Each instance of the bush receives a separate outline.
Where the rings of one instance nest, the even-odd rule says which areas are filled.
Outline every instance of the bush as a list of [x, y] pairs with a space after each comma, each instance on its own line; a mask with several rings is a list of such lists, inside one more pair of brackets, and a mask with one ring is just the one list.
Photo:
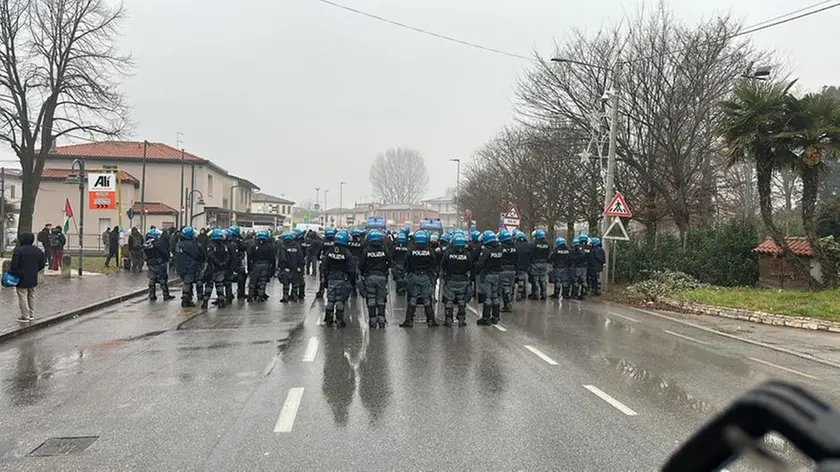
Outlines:
[[817, 236], [821, 238], [832, 236], [836, 239], [840, 240], [840, 196], [833, 200], [827, 201], [821, 204], [818, 210], [816, 225]]
[[685, 273], [703, 283], [720, 286], [750, 286], [756, 284], [759, 276], [757, 255], [752, 251], [759, 239], [755, 225], [741, 220], [733, 220], [712, 227], [691, 229], [687, 236], [687, 247], [684, 251], [678, 236], [673, 234], [660, 234], [655, 238], [651, 236], [626, 243], [620, 243], [617, 254], [616, 279], [623, 283], [633, 283], [646, 279], [650, 273], [661, 271], [679, 271]]
[[645, 301], [657, 301], [660, 297], [672, 295], [679, 292], [700, 288], [706, 286], [689, 275], [682, 272], [665, 270], [667, 271], [654, 271], [647, 274], [647, 279], [629, 286], [625, 290], [625, 295], [634, 300]]

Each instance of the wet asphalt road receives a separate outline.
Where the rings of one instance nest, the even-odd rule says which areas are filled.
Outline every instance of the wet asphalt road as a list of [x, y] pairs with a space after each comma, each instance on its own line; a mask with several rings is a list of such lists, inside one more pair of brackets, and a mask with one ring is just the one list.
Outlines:
[[[305, 303], [280, 305], [277, 282], [271, 300], [261, 305], [236, 304], [223, 310], [183, 310], [174, 302], [153, 304], [139, 299], [0, 344], [0, 470], [578, 470], [655, 470], [682, 439], [737, 395], [766, 379], [777, 378], [802, 383], [839, 405], [838, 369], [696, 329], [674, 320], [594, 300], [557, 302], [521, 301], [497, 328], [475, 326], [476, 314], [468, 313], [469, 327], [400, 329], [394, 316], [386, 330], [369, 330], [363, 320], [362, 298], [350, 300], [350, 324], [344, 331], [321, 326], [322, 302], [314, 302], [311, 290]], [[89, 448], [78, 453], [65, 445], [60, 456], [34, 457], [29, 454], [49, 438], [98, 436]], [[404, 301], [393, 299], [394, 311], [403, 316]]]

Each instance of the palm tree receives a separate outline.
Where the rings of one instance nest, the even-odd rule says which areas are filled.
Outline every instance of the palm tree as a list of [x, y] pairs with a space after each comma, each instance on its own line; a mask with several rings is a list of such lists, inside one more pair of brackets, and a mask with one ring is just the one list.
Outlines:
[[792, 166], [794, 157], [785, 143], [779, 138], [779, 134], [786, 131], [787, 110], [789, 91], [795, 83], [744, 81], [734, 88], [732, 98], [718, 104], [722, 115], [718, 126], [728, 153], [730, 165], [746, 160], [752, 161], [755, 165], [760, 208], [762, 220], [776, 243], [787, 253], [791, 252], [782, 234], [773, 221], [771, 196], [773, 172], [777, 169]]
[[808, 94], [801, 98], [788, 96], [786, 107], [787, 121], [786, 130], [779, 134], [780, 141], [784, 143], [795, 157], [791, 162], [794, 169], [799, 173], [802, 180], [802, 219], [805, 230], [812, 243], [817, 239], [815, 215], [819, 187], [820, 173], [826, 169], [824, 158], [836, 158], [840, 151], [840, 102], [832, 96], [821, 94]]

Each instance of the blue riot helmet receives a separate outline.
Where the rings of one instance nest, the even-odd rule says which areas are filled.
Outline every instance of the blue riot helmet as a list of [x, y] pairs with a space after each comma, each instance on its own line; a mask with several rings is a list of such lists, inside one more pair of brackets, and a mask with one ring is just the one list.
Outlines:
[[475, 242], [479, 241], [480, 238], [482, 234], [479, 231], [475, 230], [471, 232], [470, 235], [471, 240]]
[[408, 238], [407, 233], [400, 231], [396, 236], [396, 241], [399, 243], [405, 244], [408, 242]]
[[294, 237], [292, 233], [290, 232], [286, 232], [282, 234], [282, 239], [285, 240], [292, 240]]
[[406, 226], [405, 226], [400, 229], [400, 232], [405, 234], [407, 236], [411, 231], [410, 227]]
[[582, 238], [584, 240], [588, 240], [588, 234], [584, 232], [579, 235], [578, 238]]
[[333, 239], [336, 235], [336, 231], [335, 229], [331, 227], [327, 227], [324, 232], [325, 238], [329, 240]]
[[345, 246], [347, 245], [349, 241], [349, 237], [348, 233], [344, 230], [339, 230], [335, 235], [335, 244], [336, 244], [340, 246]]
[[580, 246], [581, 242], [579, 237], [577, 237], [572, 239], [572, 245], [573, 247], [577, 246]]
[[294, 228], [294, 233], [295, 237], [299, 239], [303, 237], [303, 232], [301, 229], [297, 228], [295, 230]]
[[444, 233], [440, 238], [443, 243], [449, 244], [452, 239], [452, 235], [449, 233]]
[[527, 241], [527, 237], [525, 233], [521, 231], [517, 230], [514, 234], [514, 239], [517, 241]]
[[585, 235], [585, 234], [581, 234], [583, 235], [578, 236], [577, 240], [578, 244], [582, 244], [581, 245], [588, 243], [588, 236]]
[[428, 232], [424, 230], [418, 230], [414, 235], [414, 242], [418, 244], [426, 244], [428, 243], [430, 238]]
[[537, 239], [545, 239], [546, 235], [545, 231], [541, 229], [537, 229], [534, 233], [534, 237]]
[[457, 233], [452, 237], [451, 244], [452, 246], [458, 248], [466, 247], [467, 243], [465, 236], [461, 233]]
[[157, 239], [160, 235], [160, 234], [156, 228], [153, 228], [148, 231], [146, 235], [146, 239]]
[[499, 241], [502, 242], [510, 241], [512, 237], [511, 234], [508, 230], [504, 229], [499, 231], [498, 236]]
[[382, 233], [377, 230], [373, 230], [368, 233], [367, 238], [368, 242], [373, 242], [382, 241], [384, 237]]
[[600, 247], [601, 245], [601, 239], [597, 237], [592, 237], [591, 240], [593, 247]]
[[492, 231], [490, 230], [486, 230], [482, 235], [482, 242], [483, 244], [487, 244], [498, 241], [496, 234]]
[[357, 238], [355, 237], [359, 237], [362, 235], [362, 231], [359, 229], [353, 229], [350, 234], [351, 234], [352, 237]]
[[430, 241], [433, 242], [438, 242], [439, 240], [439, 235], [436, 233], [431, 233], [430, 237]]
[[258, 231], [255, 235], [255, 239], [263, 241], [266, 241], [270, 239], [270, 235], [269, 235], [268, 231], [262, 230]]
[[559, 246], [567, 244], [565, 238], [561, 237], [557, 237], [555, 240], [555, 246]]
[[194, 230], [192, 227], [188, 226], [184, 227], [181, 231], [181, 235], [182, 239], [189, 240], [191, 240], [194, 236]]
[[455, 228], [452, 232], [453, 235], [458, 234], [464, 235], [465, 233], [463, 229], [459, 228]]
[[224, 236], [221, 230], [217, 228], [210, 231], [209, 238], [212, 240], [222, 240]]
[[224, 229], [221, 230], [222, 235], [222, 239], [226, 240], [227, 238], [228, 240], [229, 235], [228, 231]]
[[228, 230], [228, 234], [230, 238], [236, 238], [240, 237], [241, 233], [241, 231], [239, 227], [235, 225], [232, 225]]

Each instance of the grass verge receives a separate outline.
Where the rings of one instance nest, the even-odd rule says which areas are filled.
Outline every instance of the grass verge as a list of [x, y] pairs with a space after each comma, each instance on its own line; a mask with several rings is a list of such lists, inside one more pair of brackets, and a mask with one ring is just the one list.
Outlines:
[[672, 298], [710, 305], [757, 311], [781, 315], [807, 317], [840, 322], [840, 289], [828, 291], [782, 291], [753, 288], [701, 288], [677, 293]]

